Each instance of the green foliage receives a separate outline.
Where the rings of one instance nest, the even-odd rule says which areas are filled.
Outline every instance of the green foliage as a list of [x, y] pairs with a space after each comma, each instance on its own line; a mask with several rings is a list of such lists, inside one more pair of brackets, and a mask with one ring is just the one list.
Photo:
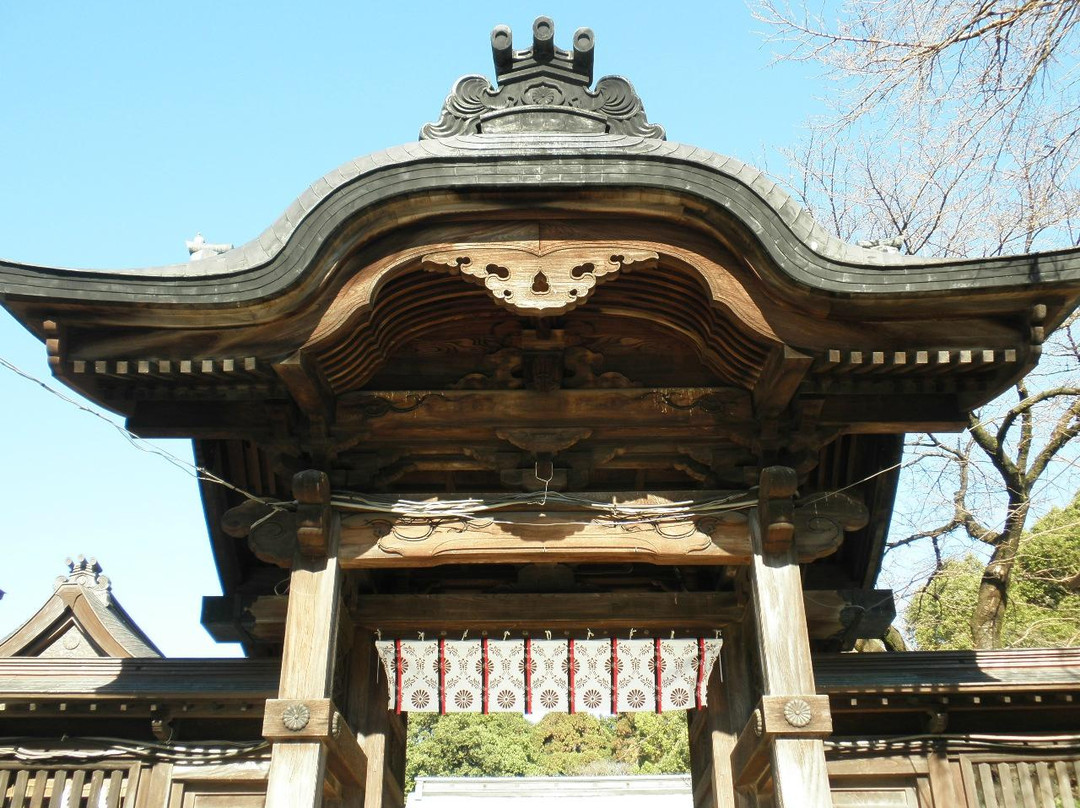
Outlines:
[[917, 648], [923, 650], [953, 650], [973, 648], [970, 621], [983, 571], [983, 562], [974, 556], [970, 555], [962, 558], [946, 560], [938, 571], [913, 599], [904, 616], [905, 622]]
[[689, 771], [689, 743], [686, 714], [682, 712], [656, 714], [650, 713], [632, 713], [620, 715], [616, 722], [616, 757], [625, 762], [633, 773], [650, 774], [682, 773]]
[[573, 775], [605, 773], [602, 764], [613, 759], [615, 736], [613, 722], [586, 714], [552, 714], [547, 715], [534, 727], [533, 732], [539, 741], [541, 773], [548, 775]]
[[[1066, 508], [1052, 511], [1037, 522], [1021, 541], [1012, 579], [1002, 633], [1002, 647], [1061, 647], [1080, 644], [1080, 502], [1080, 497]], [[918, 648], [926, 650], [969, 649], [973, 647], [970, 622], [985, 563], [973, 555], [949, 559], [913, 600], [904, 618]]]
[[417, 776], [522, 776], [542, 773], [537, 765], [538, 751], [534, 729], [523, 716], [515, 714], [480, 715], [459, 713], [442, 716], [414, 713], [409, 716], [406, 787], [411, 792]]
[[409, 715], [406, 784], [410, 792], [419, 776], [619, 775], [689, 772], [689, 754], [686, 716], [681, 712], [658, 715], [643, 713], [601, 718], [586, 714], [550, 714], [534, 725], [517, 714], [453, 714], [442, 716], [416, 713]]

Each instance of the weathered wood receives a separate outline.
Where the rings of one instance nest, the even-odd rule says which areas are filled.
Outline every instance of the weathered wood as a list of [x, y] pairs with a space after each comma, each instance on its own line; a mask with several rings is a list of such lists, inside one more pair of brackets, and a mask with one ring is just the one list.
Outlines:
[[392, 716], [388, 708], [387, 680], [383, 675], [371, 636], [365, 632], [356, 632], [350, 654], [346, 712], [357, 731], [367, 759], [367, 770], [363, 806], [403, 806], [403, 782], [399, 781], [393, 765], [395, 746], [394, 729], [391, 722]]
[[[754, 655], [754, 634], [756, 623], [751, 599], [741, 620], [724, 631], [724, 642], [721, 650], [720, 663], [726, 710], [726, 724], [722, 738], [724, 757], [713, 761], [728, 793], [720, 793], [723, 800], [719, 805], [723, 808], [756, 808], [757, 801], [750, 790], [736, 788], [737, 774], [732, 756], [741, 730], [751, 715], [758, 697], [756, 677], [753, 669]], [[748, 584], [748, 571], [742, 570], [736, 584], [739, 591], [744, 592]]]
[[[494, 496], [475, 498], [493, 504], [487, 512], [433, 517], [350, 511], [347, 503], [341, 503], [341, 536], [339, 556], [343, 568], [422, 567], [453, 563], [612, 563], [643, 562], [663, 565], [714, 564], [748, 564], [751, 554], [747, 510], [657, 515], [685, 498], [675, 494], [643, 495], [630, 493], [602, 494], [593, 497], [597, 502], [612, 501], [624, 507], [655, 506], [656, 512], [637, 516], [576, 508], [554, 499], [546, 504], [528, 503], [506, 505]], [[845, 533], [865, 526], [868, 515], [865, 506], [843, 493], [817, 494], [769, 524], [773, 542], [795, 540], [797, 561], [804, 564], [835, 552]], [[242, 505], [226, 514], [225, 526], [233, 533], [242, 532], [245, 521], [252, 524], [248, 544], [259, 559], [286, 566], [299, 546], [304, 553], [317, 553], [329, 514], [324, 501], [297, 504], [297, 514], [282, 510], [268, 514], [257, 506]], [[733, 496], [728, 492], [697, 492], [697, 501]]]
[[[366, 595], [353, 616], [364, 628], [407, 632], [421, 622], [449, 631], [478, 626], [496, 630], [514, 628], [575, 628], [581, 625], [665, 630], [671, 627], [715, 629], [714, 614], [725, 626], [743, 614], [734, 593], [685, 592], [681, 593], [636, 593], [496, 594]], [[839, 635], [849, 640], [880, 637], [891, 620], [883, 616], [894, 608], [891, 590], [811, 590], [804, 593], [809, 637], [833, 644]], [[280, 596], [263, 596], [237, 605], [238, 598], [204, 597], [203, 623], [214, 636], [234, 631], [235, 620], [240, 620], [246, 636], [253, 641], [276, 644], [283, 637], [287, 598]], [[856, 624], [849, 615], [850, 610], [862, 612], [871, 599], [876, 606], [867, 619]], [[854, 674], [862, 667], [847, 664], [851, 658], [845, 656], [838, 672]], [[834, 669], [831, 658], [823, 658], [830, 676]]]
[[480, 437], [488, 441], [497, 429], [520, 429], [525, 427], [594, 429], [593, 439], [621, 436], [638, 439], [655, 436], [658, 427], [674, 437], [701, 437], [702, 425], [726, 435], [754, 428], [751, 398], [747, 391], [731, 387], [682, 387], [676, 388], [560, 389], [545, 393], [544, 407], [538, 410], [535, 392], [526, 390], [419, 390], [346, 393], [338, 397], [336, 431], [362, 430], [372, 441], [424, 441], [434, 437], [430, 428], [453, 426], [455, 434]]
[[346, 719], [330, 699], [271, 699], [266, 702], [263, 724], [263, 737], [275, 742], [320, 742], [327, 750], [327, 765], [337, 779], [350, 789], [362, 792], [365, 787], [368, 765], [366, 755], [357, 740], [356, 734]]
[[[705, 708], [688, 713], [689, 721], [689, 738], [694, 808], [735, 808], [742, 803], [742, 798], [737, 793], [731, 765], [731, 755], [735, 745], [736, 736], [731, 730], [731, 706], [728, 702], [726, 683], [722, 681], [721, 671], [719, 666], [711, 673], [707, 688], [708, 703]], [[725, 646], [729, 639], [725, 633]]]
[[770, 770], [770, 755], [774, 754], [777, 740], [788, 738], [802, 740], [828, 737], [833, 731], [827, 696], [763, 696], [739, 735], [730, 754], [736, 785], [756, 787]]
[[411, 632], [423, 627], [451, 632], [467, 629], [488, 630], [579, 630], [584, 626], [609, 630], [630, 629], [663, 631], [678, 629], [710, 631], [738, 618], [743, 610], [731, 593], [616, 593], [383, 595], [370, 595], [360, 599], [350, 615], [358, 627], [389, 632]]
[[845, 590], [804, 590], [804, 606], [806, 611], [808, 631], [817, 648], [834, 651], [849, 650], [857, 639], [877, 639], [883, 637], [896, 618], [896, 608], [892, 590], [876, 590], [849, 589]]
[[267, 787], [265, 808], [321, 806], [323, 799], [323, 782], [326, 775], [326, 748], [320, 743], [287, 742], [274, 745]]
[[756, 411], [760, 417], [773, 417], [784, 411], [793, 399], [801, 383], [813, 364], [814, 358], [793, 349], [786, 344], [773, 349], [768, 358], [753, 392], [753, 399]]
[[284, 383], [293, 399], [301, 410], [312, 422], [325, 425], [333, 421], [334, 409], [334, 400], [329, 385], [315, 362], [301, 350], [274, 364], [273, 369]]
[[160, 808], [168, 803], [169, 788], [173, 767], [172, 763], [155, 763], [149, 770], [140, 777], [136, 804], [136, 808]]
[[461, 244], [451, 250], [424, 255], [421, 264], [425, 270], [459, 275], [486, 288], [495, 302], [515, 313], [530, 316], [555, 316], [564, 314], [585, 302], [598, 283], [634, 269], [656, 268], [659, 256], [652, 250], [628, 249], [606, 244], [551, 249], [541, 246], [537, 232], [536, 245], [492, 246]]
[[[339, 629], [340, 587], [341, 572], [337, 557], [337, 523], [335, 519], [332, 524], [327, 558], [319, 558], [297, 554], [292, 567], [279, 692], [279, 698], [291, 700], [327, 699], [331, 697]], [[322, 804], [327, 758], [326, 744], [314, 740], [274, 743], [268, 780], [266, 808], [318, 808]]]
[[[754, 606], [757, 652], [761, 670], [761, 684], [763, 697], [780, 696], [809, 705], [816, 692], [803, 601], [800, 572], [792, 539], [794, 528], [791, 518], [796, 481], [794, 470], [773, 466], [762, 471], [758, 508], [749, 521], [754, 555], [750, 567], [750, 587]], [[831, 801], [823, 743], [816, 738], [794, 737], [786, 733], [772, 738], [770, 744], [771, 774], [777, 805], [829, 808]], [[823, 709], [824, 716], [829, 716], [827, 703]], [[809, 707], [810, 714], [823, 712]]]
[[305, 556], [326, 556], [333, 513], [330, 505], [331, 495], [329, 478], [323, 471], [307, 470], [294, 475], [292, 483], [293, 495], [296, 500], [296, 534], [298, 551]]

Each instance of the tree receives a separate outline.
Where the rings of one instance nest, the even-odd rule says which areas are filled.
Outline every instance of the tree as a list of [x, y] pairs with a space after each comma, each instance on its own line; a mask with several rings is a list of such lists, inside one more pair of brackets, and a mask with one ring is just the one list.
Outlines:
[[615, 733], [612, 720], [599, 718], [586, 714], [561, 714], [551, 713], [544, 717], [534, 729], [540, 751], [540, 772], [546, 775], [624, 774], [629, 773], [621, 767], [613, 766]]
[[616, 758], [624, 762], [632, 772], [643, 774], [662, 774], [687, 772], [690, 768], [689, 751], [689, 738], [685, 713], [680, 712], [672, 713], [628, 713], [620, 715], [616, 721], [614, 753]]
[[[1080, 638], [1080, 498], [1066, 508], [1053, 511], [1036, 522], [1031, 531], [1022, 538], [1017, 553], [1010, 598], [1002, 623], [1002, 645], [1006, 647], [1042, 647], [1075, 645]], [[921, 649], [971, 649], [972, 637], [965, 614], [970, 614], [978, 597], [984, 564], [980, 558], [969, 556], [946, 560], [931, 580], [917, 594], [905, 616], [908, 629]]]
[[588, 714], [549, 714], [534, 725], [518, 714], [481, 715], [460, 713], [443, 716], [419, 713], [409, 715], [406, 786], [410, 793], [418, 776], [622, 775], [689, 772], [689, 743], [685, 713], [679, 712], [664, 714], [623, 714], [616, 717], [599, 717]]
[[525, 718], [518, 714], [501, 713], [488, 716], [460, 713], [439, 716], [432, 714], [416, 713], [410, 715], [408, 725], [408, 744], [406, 776], [406, 790], [410, 793], [418, 776], [521, 776], [541, 773], [537, 763], [539, 750], [533, 728]]
[[[1079, 3], [1073, 0], [857, 0], [839, 7], [836, 25], [772, 0], [759, 0], [756, 15], [772, 27], [772, 39], [786, 45], [785, 58], [816, 62], [829, 70], [838, 90], [830, 116], [812, 124], [804, 142], [789, 155], [794, 187], [817, 218], [843, 238], [874, 245], [881, 238], [907, 253], [938, 257], [1006, 254], [1077, 245], [1080, 194], [1080, 74], [1074, 69], [1080, 55]], [[1027, 518], [1059, 480], [1059, 465], [1070, 460], [1071, 443], [1080, 433], [1080, 376], [1075, 341], [1069, 332], [1060, 335], [1053, 360], [1041, 373], [1015, 385], [1013, 399], [1000, 401], [973, 415], [965, 438], [927, 435], [912, 442], [921, 474], [944, 492], [939, 511], [923, 509], [907, 535], [889, 542], [892, 549], [930, 542], [934, 553], [930, 577], [941, 573], [950, 558], [943, 542], [960, 534], [970, 543], [959, 554], [981, 547], [984, 567], [970, 617], [972, 643], [981, 649], [1000, 646], [1013, 571]]]

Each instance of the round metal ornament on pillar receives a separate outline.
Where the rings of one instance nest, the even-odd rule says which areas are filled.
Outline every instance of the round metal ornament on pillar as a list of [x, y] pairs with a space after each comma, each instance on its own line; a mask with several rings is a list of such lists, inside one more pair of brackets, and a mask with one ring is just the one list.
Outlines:
[[281, 720], [284, 726], [291, 731], [297, 732], [305, 728], [308, 724], [310, 720], [310, 711], [307, 705], [298, 702], [287, 706], [283, 711]]
[[797, 728], [802, 728], [808, 725], [813, 718], [812, 711], [809, 704], [804, 699], [794, 698], [785, 703], [783, 710], [784, 717], [788, 724]]

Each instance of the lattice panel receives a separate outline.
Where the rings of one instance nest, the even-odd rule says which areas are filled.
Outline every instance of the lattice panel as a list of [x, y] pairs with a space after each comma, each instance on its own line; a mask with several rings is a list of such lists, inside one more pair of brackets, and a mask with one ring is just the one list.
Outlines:
[[135, 783], [130, 766], [110, 768], [47, 768], [21, 767], [0, 768], [0, 808], [121, 808], [127, 808], [134, 805]]
[[983, 808], [1043, 808], [1048, 805], [1060, 808], [1076, 808], [1080, 803], [1080, 760], [1043, 759], [1039, 760], [985, 761], [961, 758], [965, 781], [973, 805]]

